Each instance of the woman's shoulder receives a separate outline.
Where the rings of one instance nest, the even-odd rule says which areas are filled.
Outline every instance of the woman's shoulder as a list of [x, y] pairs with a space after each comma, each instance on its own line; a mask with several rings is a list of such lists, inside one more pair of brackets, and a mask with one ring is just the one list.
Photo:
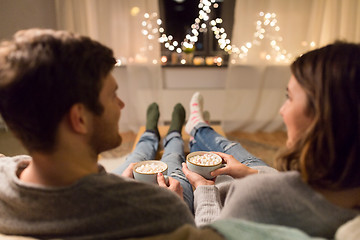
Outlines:
[[298, 189], [304, 188], [305, 183], [301, 179], [300, 173], [296, 171], [290, 171], [286, 172], [279, 172], [263, 174], [255, 174], [239, 179], [234, 180], [230, 187], [236, 191], [237, 189], [241, 190], [248, 189], [248, 191], [259, 192], [259, 191], [263, 192], [267, 192], [280, 191], [279, 189], [286, 191], [290, 189]]
[[12, 163], [14, 163], [11, 165], [15, 165], [21, 162], [27, 162], [31, 161], [32, 158], [30, 156], [26, 155], [7, 156], [1, 154], [0, 153], [0, 166], [8, 165]]
[[4, 156], [0, 157], [0, 178], [2, 178], [2, 181], [7, 181], [10, 179], [14, 178], [19, 170], [24, 169], [30, 162], [32, 158], [30, 156], [24, 155], [17, 155], [19, 156], [10, 157]]
[[299, 172], [297, 171], [288, 171], [284, 172], [272, 172], [264, 174], [253, 174], [246, 177], [240, 179], [236, 179], [235, 182], [245, 184], [245, 182], [283, 182], [284, 180], [289, 181], [297, 181], [302, 178], [301, 177]]

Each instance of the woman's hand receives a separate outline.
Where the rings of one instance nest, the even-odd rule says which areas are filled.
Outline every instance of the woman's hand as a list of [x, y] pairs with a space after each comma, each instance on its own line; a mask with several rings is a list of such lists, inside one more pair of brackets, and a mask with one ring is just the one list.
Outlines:
[[121, 176], [129, 178], [134, 178], [133, 173], [133, 168], [136, 163], [130, 163], [132, 164], [128, 164], [130, 165], [125, 169], [121, 175]]
[[168, 184], [163, 174], [162, 173], [158, 173], [157, 176], [157, 181], [159, 186], [162, 187], [169, 189], [169, 190], [175, 192], [182, 200], [183, 198], [183, 189], [181, 185], [180, 186], [180, 182], [175, 179], [171, 177], [168, 177]]
[[208, 180], [203, 177], [200, 175], [194, 172], [190, 171], [187, 167], [186, 163], [182, 163], [182, 169], [186, 177], [195, 189], [199, 186], [204, 185], [214, 185], [215, 183], [215, 178], [211, 180]]
[[237, 160], [231, 155], [219, 152], [213, 152], [215, 153], [221, 157], [226, 164], [226, 166], [215, 170], [210, 174], [215, 177], [219, 175], [229, 175], [233, 177], [234, 178], [241, 178], [251, 174], [255, 174], [259, 172], [258, 171], [254, 169], [248, 167]]

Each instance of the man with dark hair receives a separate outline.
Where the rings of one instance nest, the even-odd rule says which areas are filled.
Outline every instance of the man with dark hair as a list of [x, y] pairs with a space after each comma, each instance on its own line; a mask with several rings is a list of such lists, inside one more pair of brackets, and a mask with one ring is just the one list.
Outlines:
[[31, 29], [17, 32], [13, 40], [2, 42], [0, 46], [0, 112], [8, 126], [20, 140], [28, 151], [30, 156], [0, 157], [0, 233], [32, 236], [45, 238], [52, 237], [94, 237], [98, 239], [148, 236], [172, 231], [185, 224], [194, 224], [193, 216], [186, 205], [177, 195], [166, 189], [153, 185], [138, 182], [113, 174], [107, 173], [97, 162], [98, 153], [116, 147], [122, 142], [118, 129], [118, 123], [124, 103], [116, 95], [117, 84], [111, 73], [115, 62], [112, 50], [89, 38], [62, 31]]

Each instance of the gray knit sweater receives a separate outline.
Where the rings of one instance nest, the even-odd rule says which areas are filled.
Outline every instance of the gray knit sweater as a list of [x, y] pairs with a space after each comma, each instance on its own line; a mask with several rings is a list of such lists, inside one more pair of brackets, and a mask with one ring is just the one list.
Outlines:
[[45, 187], [33, 184], [27, 184], [19, 180], [18, 175], [29, 163], [29, 157], [21, 156], [12, 158], [4, 157], [0, 159], [0, 233], [32, 236], [50, 238], [48, 237], [83, 239], [100, 239], [113, 238], [118, 239], [132, 237], [149, 236], [161, 233], [171, 232], [184, 224], [194, 224], [193, 216], [186, 205], [180, 198], [170, 191], [151, 184], [147, 184], [125, 179], [116, 175], [107, 173], [100, 165], [100, 173], [87, 176], [68, 187]]
[[256, 222], [274, 224], [298, 228], [310, 235], [319, 237], [332, 238], [339, 226], [358, 215], [360, 212], [354, 210], [342, 208], [332, 204], [302, 181], [299, 172], [289, 172], [273, 173], [253, 175], [244, 178], [226, 182], [215, 186], [201, 186], [196, 189], [194, 194], [195, 222], [199, 226], [212, 222], [217, 219], [238, 218]]

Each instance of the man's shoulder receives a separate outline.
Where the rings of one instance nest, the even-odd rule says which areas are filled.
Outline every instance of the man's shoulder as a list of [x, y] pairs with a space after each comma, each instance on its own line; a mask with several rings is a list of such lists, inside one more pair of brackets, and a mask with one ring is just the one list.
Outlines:
[[83, 188], [87, 188], [91, 191], [97, 190], [102, 192], [105, 194], [117, 195], [121, 195], [125, 194], [129, 197], [134, 196], [132, 197], [140, 196], [144, 198], [155, 195], [164, 197], [173, 198], [173, 197], [178, 198], [176, 194], [164, 188], [162, 188], [155, 184], [150, 183], [146, 183], [132, 179], [126, 178], [116, 174], [104, 172], [97, 174], [91, 175], [82, 179], [79, 184]]

